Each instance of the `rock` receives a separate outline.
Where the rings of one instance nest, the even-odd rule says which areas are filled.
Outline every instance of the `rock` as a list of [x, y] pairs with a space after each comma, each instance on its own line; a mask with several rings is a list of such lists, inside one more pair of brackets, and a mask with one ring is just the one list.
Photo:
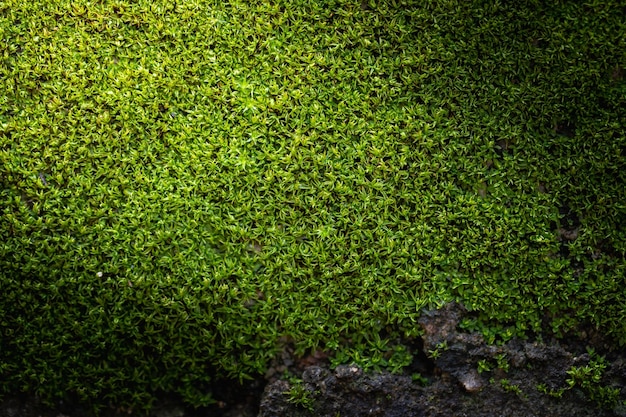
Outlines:
[[[567, 372], [573, 366], [583, 366], [590, 360], [583, 347], [515, 340], [499, 346], [488, 345], [480, 334], [461, 331], [456, 327], [467, 311], [457, 304], [451, 304], [440, 310], [427, 312], [419, 321], [424, 332], [421, 352], [414, 352], [415, 361], [410, 368], [423, 374], [415, 382], [407, 375], [396, 375], [386, 372], [368, 373], [353, 365], [344, 365], [331, 370], [328, 365], [307, 367], [302, 374], [302, 380], [312, 393], [312, 411], [288, 402], [285, 394], [290, 388], [289, 383], [267, 385], [261, 404], [259, 417], [299, 417], [310, 416], [331, 417], [382, 416], [386, 417], [405, 416], [441, 417], [446, 416], [498, 416], [519, 417], [568, 416], [595, 417], [626, 416], [626, 410], [617, 407], [613, 410], [596, 408], [579, 389], [565, 390], [561, 398], [555, 398], [539, 391], [536, 386], [544, 384], [551, 389], [566, 387]], [[626, 386], [626, 354], [613, 359], [605, 374], [614, 386]], [[483, 373], [478, 372], [479, 360], [488, 365]], [[419, 384], [425, 380], [431, 383], [424, 387]], [[622, 390], [621, 400], [626, 399], [626, 392]], [[418, 362], [428, 360], [428, 367]]]
[[296, 404], [289, 403], [287, 394], [292, 386], [286, 381], [278, 381], [267, 386], [261, 404], [259, 417], [337, 416], [347, 417], [368, 416], [386, 416], [393, 417], [414, 416], [418, 417], [425, 415], [419, 402], [421, 387], [414, 383], [409, 376], [401, 376], [384, 373], [365, 374], [361, 368], [353, 365], [337, 367], [333, 372], [326, 367], [313, 366], [306, 369], [301, 376], [306, 388], [312, 392], [313, 404], [312, 412]]
[[483, 380], [475, 369], [471, 369], [466, 372], [462, 374], [458, 377], [459, 382], [460, 382], [465, 390], [469, 393], [476, 393], [480, 391], [484, 388], [485, 384]]
[[361, 369], [353, 365], [348, 366], [340, 365], [335, 370], [335, 376], [339, 379], [353, 378], [361, 375], [362, 372]]

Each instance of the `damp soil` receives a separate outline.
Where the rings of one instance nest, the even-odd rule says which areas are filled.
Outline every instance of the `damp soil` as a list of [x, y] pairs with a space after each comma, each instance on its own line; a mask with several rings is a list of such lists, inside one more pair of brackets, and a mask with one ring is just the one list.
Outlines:
[[[589, 329], [578, 332], [576, 337], [534, 340], [513, 340], [497, 346], [487, 344], [479, 334], [459, 330], [458, 324], [467, 313], [460, 305], [451, 304], [441, 309], [425, 313], [419, 324], [424, 332], [422, 338], [408, 343], [414, 358], [413, 362], [401, 375], [384, 372], [365, 372], [357, 366], [347, 365], [330, 368], [328, 355], [319, 351], [305, 357], [296, 357], [288, 343], [264, 376], [244, 383], [220, 381], [212, 389], [217, 402], [208, 408], [188, 409], [174, 399], [165, 397], [153, 410], [150, 417], [289, 417], [433, 416], [587, 416], [591, 417], [626, 416], [626, 352], [617, 349], [600, 335]], [[90, 413], [70, 404], [61, 404], [53, 410], [40, 405], [35, 397], [15, 396], [5, 399], [0, 405], [0, 417], [88, 417]], [[588, 348], [605, 358], [606, 362], [601, 377], [594, 385], [612, 389], [619, 394], [616, 401], [602, 403], [590, 397], [594, 394], [579, 384], [570, 387], [567, 382], [570, 369], [587, 367], [594, 359]], [[135, 415], [126, 411], [110, 409], [103, 412], [104, 417], [118, 417]], [[437, 350], [438, 355], [425, 354]]]

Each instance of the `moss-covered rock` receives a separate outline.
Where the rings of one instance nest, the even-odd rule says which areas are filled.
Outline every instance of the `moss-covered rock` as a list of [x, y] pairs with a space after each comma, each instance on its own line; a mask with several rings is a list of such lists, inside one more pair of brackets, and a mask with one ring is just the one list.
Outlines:
[[559, 334], [585, 322], [626, 343], [625, 258], [626, 47], [623, 3], [617, 1], [501, 3], [449, 1], [168, 1], [8, 0], [0, 4], [0, 288], [0, 392], [29, 391], [49, 400], [74, 397], [97, 406], [148, 407], [161, 392], [176, 392], [193, 406], [211, 402], [210, 383], [217, 376], [245, 377], [265, 371], [282, 337], [293, 341], [299, 354], [320, 347], [337, 353], [337, 359], [387, 367], [396, 339], [417, 337], [421, 309], [456, 299], [477, 314], [463, 326], [481, 330], [492, 341], [539, 330], [545, 321]]

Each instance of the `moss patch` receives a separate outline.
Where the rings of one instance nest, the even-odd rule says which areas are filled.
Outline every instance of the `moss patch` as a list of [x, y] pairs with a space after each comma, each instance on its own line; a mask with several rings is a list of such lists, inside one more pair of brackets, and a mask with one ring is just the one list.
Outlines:
[[282, 338], [292, 339], [298, 350], [347, 348], [381, 361], [394, 339], [418, 335], [417, 320], [423, 307], [457, 300], [476, 313], [477, 321], [464, 323], [502, 339], [540, 329], [545, 316], [557, 333], [587, 322], [626, 343], [625, 255], [626, 47], [623, 3], [615, 2], [534, 1], [515, 5], [454, 1], [165, 1], [5, 1], [0, 4], [0, 282], [1, 392], [30, 391], [50, 399], [68, 396], [101, 405], [148, 407], [160, 391], [177, 392], [193, 406], [210, 402], [209, 382], [219, 374], [241, 378], [264, 371]]

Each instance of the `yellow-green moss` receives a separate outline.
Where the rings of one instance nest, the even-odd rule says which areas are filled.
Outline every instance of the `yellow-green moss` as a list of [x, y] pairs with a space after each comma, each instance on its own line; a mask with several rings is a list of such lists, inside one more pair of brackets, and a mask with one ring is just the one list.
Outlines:
[[381, 362], [389, 340], [418, 335], [416, 320], [422, 308], [456, 299], [477, 313], [478, 322], [464, 323], [505, 338], [538, 329], [547, 315], [558, 333], [585, 321], [626, 342], [625, 256], [626, 49], [623, 1], [531, 1], [512, 4], [474, 1], [165, 1], [9, 0], [0, 3], [0, 338], [0, 391], [30, 390], [48, 399], [70, 396], [101, 405], [149, 406], [158, 391], [178, 391], [191, 405], [210, 402], [209, 382], [217, 375], [246, 377], [267, 367], [281, 336], [289, 336], [300, 351], [349, 347]]

